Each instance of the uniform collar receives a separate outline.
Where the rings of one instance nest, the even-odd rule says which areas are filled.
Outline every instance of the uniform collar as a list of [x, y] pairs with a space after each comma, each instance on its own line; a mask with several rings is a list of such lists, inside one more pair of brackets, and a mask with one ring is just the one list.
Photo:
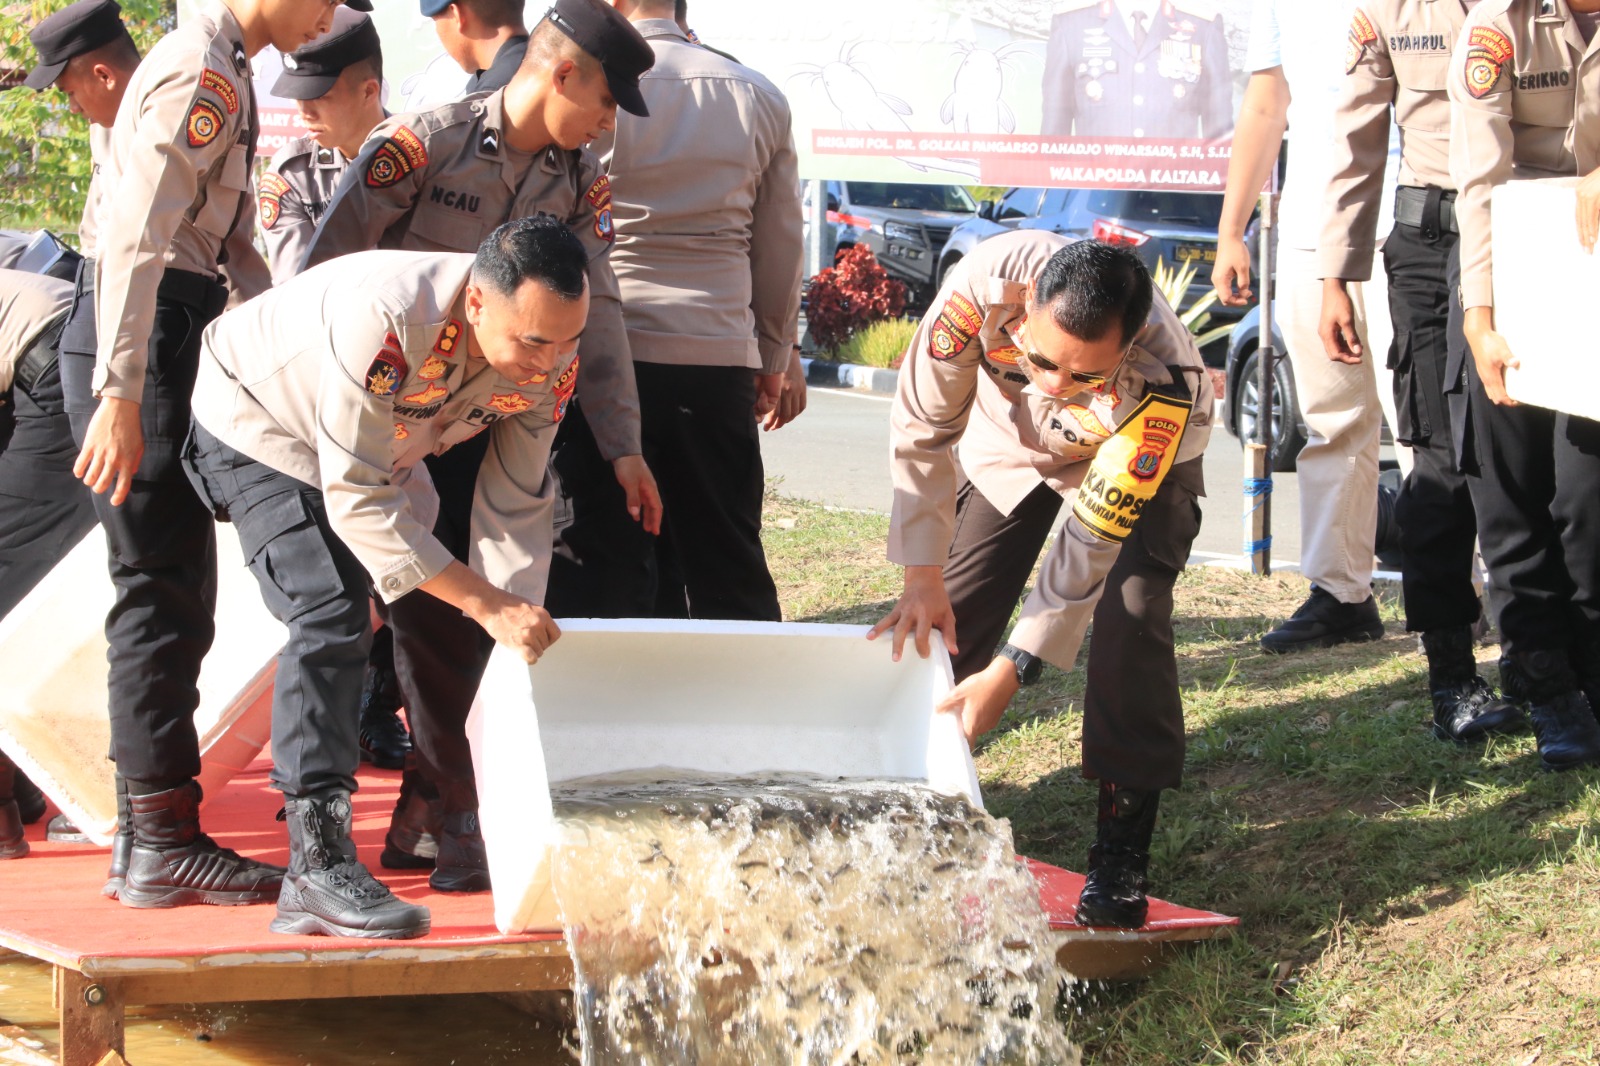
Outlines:
[[228, 41], [237, 73], [247, 79], [252, 77], [250, 58], [245, 52], [242, 26], [232, 12], [224, 3], [207, 4], [206, 11], [215, 23], [219, 31]]
[[647, 39], [670, 37], [689, 43], [689, 39], [675, 21], [670, 19], [641, 19], [633, 23], [634, 28]]

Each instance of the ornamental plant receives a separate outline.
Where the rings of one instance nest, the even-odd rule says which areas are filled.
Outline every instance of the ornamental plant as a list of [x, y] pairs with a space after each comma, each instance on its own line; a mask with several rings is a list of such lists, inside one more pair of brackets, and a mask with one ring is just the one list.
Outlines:
[[906, 285], [888, 276], [868, 246], [857, 244], [840, 253], [834, 266], [823, 270], [813, 279], [809, 292], [806, 315], [811, 335], [820, 348], [835, 352], [854, 334], [875, 322], [898, 318], [905, 312]]

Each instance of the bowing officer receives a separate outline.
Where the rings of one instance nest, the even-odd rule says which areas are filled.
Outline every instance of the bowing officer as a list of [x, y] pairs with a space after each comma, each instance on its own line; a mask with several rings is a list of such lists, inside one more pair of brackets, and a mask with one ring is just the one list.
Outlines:
[[1498, 622], [1502, 638], [1501, 677], [1507, 696], [1527, 701], [1542, 762], [1548, 770], [1600, 763], [1600, 728], [1593, 709], [1600, 704], [1600, 550], [1593, 532], [1600, 528], [1600, 422], [1515, 402], [1506, 393], [1505, 372], [1518, 358], [1495, 328], [1492, 249], [1492, 194], [1494, 187], [1519, 178], [1580, 177], [1576, 226], [1581, 244], [1593, 251], [1600, 225], [1600, 0], [1482, 0], [1471, 12], [1452, 56], [1447, 82], [1452, 107], [1451, 170], [1459, 191], [1456, 203], [1460, 237], [1450, 291], [1459, 292], [1465, 345], [1452, 351], [1445, 378], [1456, 442], [1475, 506], [1482, 553], [1501, 597]]
[[[439, 252], [474, 250], [487, 232], [509, 219], [548, 214], [564, 223], [588, 249], [592, 311], [583, 340], [582, 408], [575, 404], [568, 418], [585, 418], [635, 518], [654, 534], [660, 527], [660, 497], [641, 453], [638, 400], [616, 281], [609, 260], [613, 236], [610, 183], [585, 145], [614, 126], [617, 107], [645, 114], [637, 79], [654, 61], [650, 48], [626, 20], [599, 0], [559, 0], [534, 31], [523, 64], [505, 89], [417, 114], [398, 116], [380, 125], [348, 170], [307, 251], [306, 266], [372, 247]], [[388, 605], [397, 669], [416, 744], [420, 777], [408, 773], [382, 862], [389, 867], [435, 867], [429, 882], [439, 890], [480, 891], [490, 887], [476, 819], [477, 799], [464, 724], [492, 646], [477, 623], [425, 590]], [[474, 442], [427, 460], [441, 499], [434, 535], [465, 561], [470, 543], [473, 484], [487, 444]], [[444, 823], [436, 857], [423, 848], [440, 820], [419, 815], [411, 798], [439, 791]]]
[[[929, 630], [939, 628], [951, 653], [957, 686], [940, 710], [959, 714], [969, 743], [997, 724], [1018, 687], [1036, 682], [1044, 662], [1070, 670], [1093, 618], [1084, 713], [1083, 773], [1100, 781], [1098, 829], [1077, 919], [1084, 924], [1137, 927], [1146, 919], [1146, 873], [1160, 790], [1178, 786], [1183, 768], [1184, 734], [1171, 622], [1173, 586], [1199, 528], [1203, 454], [1210, 430], [1211, 391], [1198, 350], [1134, 253], [1123, 247], [1020, 230], [993, 238], [964, 260], [925, 317], [907, 352], [890, 421], [894, 491], [889, 558], [905, 566], [905, 593], [870, 636], [892, 629], [897, 659], [908, 634], [926, 657]], [[996, 648], [1065, 499], [1073, 503], [1006, 644]]]
[[[218, 517], [232, 520], [268, 607], [291, 631], [278, 663], [273, 705], [274, 785], [285, 793], [291, 857], [272, 927], [279, 932], [405, 938], [428, 932], [429, 912], [394, 898], [358, 861], [349, 829], [358, 757], [356, 708], [369, 648], [368, 584], [389, 603], [419, 589], [464, 613], [532, 663], [559, 633], [539, 603], [548, 566], [550, 511], [544, 469], [549, 444], [575, 385], [577, 340], [587, 319], [586, 250], [562, 225], [546, 218], [508, 222], [487, 238], [477, 255], [376, 251], [350, 256], [305, 273], [223, 317], [206, 335], [194, 397], [195, 432], [184, 459], [195, 486]], [[420, 461], [480, 435], [490, 442], [473, 501], [472, 568], [429, 532], [438, 499]]]
[[1051, 136], [1217, 139], [1226, 135], [1233, 127], [1232, 84], [1222, 18], [1200, 2], [1175, 3], [1170, 0], [1083, 0], [1054, 16], [1044, 57], [1042, 135]]

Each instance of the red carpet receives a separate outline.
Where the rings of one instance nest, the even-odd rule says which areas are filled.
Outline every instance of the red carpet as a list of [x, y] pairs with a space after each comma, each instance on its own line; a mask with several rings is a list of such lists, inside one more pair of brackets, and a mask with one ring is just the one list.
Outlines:
[[[0, 945], [59, 962], [101, 957], [184, 957], [285, 951], [350, 951], [353, 942], [339, 937], [285, 937], [267, 929], [275, 910], [271, 904], [245, 907], [187, 907], [164, 910], [133, 910], [100, 895], [108, 860], [108, 848], [46, 842], [45, 819], [27, 829], [33, 853], [21, 860], [0, 861]], [[399, 774], [362, 767], [361, 789], [354, 798], [354, 834], [362, 860], [401, 897], [430, 907], [433, 927], [427, 938], [406, 942], [365, 942], [366, 946], [411, 944], [442, 947], [558, 940], [559, 930], [507, 937], [494, 929], [490, 894], [455, 895], [432, 892], [426, 874], [382, 870], [377, 862], [398, 788]], [[282, 796], [268, 787], [268, 764], [264, 758], [205, 806], [202, 826], [219, 842], [242, 853], [283, 865], [287, 863], [287, 831], [275, 818]], [[1041, 889], [1041, 899], [1056, 929], [1077, 930], [1072, 918], [1083, 876], [1027, 859]], [[1237, 919], [1152, 899], [1146, 935], [1238, 925]]]

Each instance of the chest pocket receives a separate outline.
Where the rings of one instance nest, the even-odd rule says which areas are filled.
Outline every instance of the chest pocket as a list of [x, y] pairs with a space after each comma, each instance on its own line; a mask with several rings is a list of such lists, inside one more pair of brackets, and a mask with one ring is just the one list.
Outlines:
[[1396, 119], [1401, 126], [1408, 129], [1440, 133], [1448, 133], [1450, 119], [1447, 87], [1450, 53], [1445, 52], [1437, 54], [1402, 53], [1393, 56], [1392, 62], [1397, 84], [1396, 99]]
[[430, 202], [424, 194], [415, 211], [407, 232], [413, 242], [406, 246], [420, 250], [456, 252], [475, 252], [491, 228], [488, 220], [475, 213]]
[[195, 217], [195, 225], [205, 232], [220, 239], [226, 239], [239, 213], [242, 199], [249, 193], [250, 183], [247, 146], [238, 142], [231, 147], [221, 163], [208, 174], [205, 183], [206, 199]]

